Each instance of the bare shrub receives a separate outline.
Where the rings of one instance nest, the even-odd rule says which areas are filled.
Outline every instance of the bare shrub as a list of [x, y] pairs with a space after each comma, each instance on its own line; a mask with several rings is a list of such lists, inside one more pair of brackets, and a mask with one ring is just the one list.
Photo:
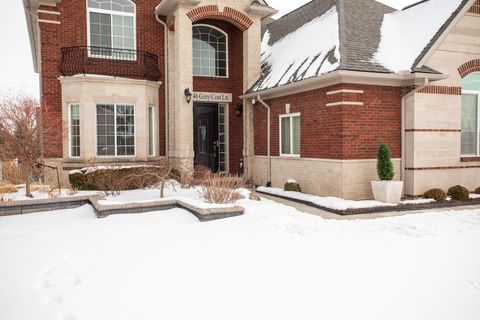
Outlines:
[[2, 170], [2, 175], [3, 179], [11, 182], [14, 184], [19, 184], [24, 183], [24, 182], [20, 168], [15, 162], [11, 161], [6, 161], [1, 164]]
[[16, 193], [18, 190], [18, 188], [14, 185], [10, 183], [6, 182], [2, 182], [1, 184], [0, 182], [0, 192], [1, 194], [10, 193]]
[[41, 126], [50, 122], [46, 119], [51, 119], [47, 109], [41, 109], [39, 103], [35, 98], [23, 96], [16, 96], [12, 97], [4, 97], [0, 102], [0, 161], [5, 162], [13, 162], [18, 163], [20, 174], [26, 186], [26, 196], [31, 197], [30, 178], [37, 170], [37, 163], [42, 162], [43, 150], [42, 137], [43, 135], [55, 137], [57, 141], [62, 141], [62, 137], [68, 131], [63, 129], [63, 124], [60, 129], [56, 126]]
[[204, 176], [200, 183], [200, 193], [203, 199], [209, 203], [224, 204], [229, 204], [243, 198], [236, 190], [243, 187], [246, 185], [246, 181], [243, 177], [235, 175], [229, 175], [217, 173], [212, 173], [210, 172]]
[[138, 168], [126, 178], [126, 181], [131, 184], [142, 186], [148, 185], [160, 188], [160, 197], [163, 198], [166, 185], [170, 185], [174, 188], [174, 184], [170, 180], [172, 173], [173, 168], [168, 161], [160, 161], [148, 166]]

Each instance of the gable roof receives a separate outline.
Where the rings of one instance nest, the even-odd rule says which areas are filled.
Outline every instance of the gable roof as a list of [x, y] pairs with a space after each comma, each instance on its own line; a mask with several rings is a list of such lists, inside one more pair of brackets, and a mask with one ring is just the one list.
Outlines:
[[439, 72], [427, 66], [419, 66], [418, 64], [467, 3], [472, 0], [424, 0], [398, 11], [374, 0], [314, 0], [268, 25], [262, 41], [262, 75], [248, 92], [255, 92], [273, 88], [319, 76], [337, 70], [348, 70], [381, 73], [400, 73], [400, 71], [408, 70], [413, 73], [417, 72], [438, 74]]

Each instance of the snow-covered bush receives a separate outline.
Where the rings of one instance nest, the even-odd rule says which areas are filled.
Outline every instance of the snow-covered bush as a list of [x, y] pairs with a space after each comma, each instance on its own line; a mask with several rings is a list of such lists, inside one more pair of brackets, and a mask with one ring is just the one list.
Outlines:
[[424, 197], [428, 199], [433, 199], [438, 202], [443, 202], [445, 201], [447, 196], [445, 192], [442, 189], [436, 188], [432, 189], [431, 189], [424, 193]]
[[394, 176], [394, 171], [393, 164], [391, 160], [391, 153], [389, 148], [386, 144], [382, 143], [379, 148], [378, 150], [377, 159], [377, 171], [379, 179], [383, 181], [389, 181], [393, 180]]
[[69, 180], [73, 189], [80, 190], [100, 190], [106, 193], [118, 193], [119, 191], [137, 189], [151, 186], [158, 182], [158, 179], [144, 173], [156, 170], [153, 166], [132, 166], [130, 167], [89, 167], [78, 170], [71, 171], [69, 175]]
[[302, 192], [300, 185], [296, 180], [292, 179], [288, 179], [284, 186], [284, 191], [291, 191], [298, 192]]
[[206, 202], [218, 204], [229, 204], [234, 202], [244, 197], [239, 193], [237, 191], [237, 189], [245, 187], [246, 181], [243, 177], [234, 175], [228, 175], [210, 172], [208, 175], [207, 173], [205, 177], [200, 183], [200, 193], [202, 197]]
[[449, 189], [447, 194], [454, 200], [462, 201], [466, 201], [470, 199], [469, 198], [470, 192], [465, 187], [458, 185], [457, 185], [450, 188]]

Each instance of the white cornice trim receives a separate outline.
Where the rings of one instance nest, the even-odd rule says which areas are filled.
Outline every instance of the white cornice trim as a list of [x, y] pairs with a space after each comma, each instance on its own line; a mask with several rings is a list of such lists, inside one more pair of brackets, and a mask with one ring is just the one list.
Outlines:
[[299, 93], [343, 83], [385, 86], [396, 86], [419, 85], [423, 83], [423, 79], [428, 78], [432, 81], [444, 80], [449, 76], [445, 75], [418, 73], [413, 73], [407, 72], [399, 74], [377, 73], [358, 71], [342, 70], [338, 70], [320, 76], [261, 91], [249, 93], [239, 97], [245, 99], [255, 98], [259, 95], [264, 99], [269, 99]]

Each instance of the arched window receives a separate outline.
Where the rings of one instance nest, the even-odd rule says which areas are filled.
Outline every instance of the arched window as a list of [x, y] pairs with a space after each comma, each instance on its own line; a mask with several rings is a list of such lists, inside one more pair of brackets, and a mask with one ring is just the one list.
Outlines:
[[[89, 46], [94, 47], [90, 50], [90, 54], [111, 56], [116, 51], [111, 49], [122, 49], [135, 50], [136, 46], [135, 27], [135, 4], [129, 0], [88, 0], [88, 27], [89, 25], [88, 42]], [[124, 58], [130, 60], [133, 56], [131, 57], [127, 54]], [[113, 58], [122, 58], [120, 54], [119, 57], [115, 56]]]
[[461, 151], [462, 155], [480, 155], [480, 135], [479, 137], [480, 127], [480, 73], [472, 73], [463, 78], [462, 83], [462, 122], [461, 145]]
[[193, 76], [226, 77], [228, 65], [227, 58], [227, 42], [228, 44], [227, 34], [220, 30], [211, 26], [205, 25], [193, 25]]

